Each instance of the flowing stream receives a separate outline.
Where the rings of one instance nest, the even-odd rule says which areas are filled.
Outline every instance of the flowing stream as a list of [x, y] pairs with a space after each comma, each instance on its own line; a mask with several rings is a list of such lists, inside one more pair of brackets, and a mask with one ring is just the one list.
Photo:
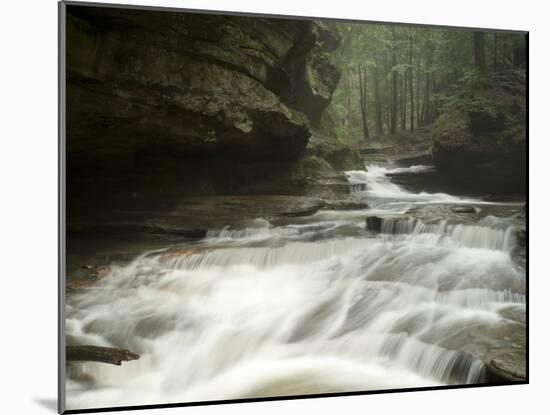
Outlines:
[[[486, 375], [483, 362], [492, 354], [522, 340], [525, 332], [525, 269], [515, 256], [517, 217], [523, 205], [511, 203], [494, 203], [442, 193], [413, 193], [391, 182], [391, 174], [416, 174], [431, 168], [427, 166], [399, 167], [385, 164], [368, 166], [368, 171], [347, 171], [353, 198], [369, 203], [367, 210], [327, 211], [281, 223], [258, 217], [245, 228], [211, 230], [206, 239], [193, 243], [184, 243], [145, 253], [124, 266], [113, 266], [109, 275], [95, 286], [68, 297], [66, 330], [69, 342], [126, 348], [142, 355], [140, 359], [118, 367], [99, 363], [80, 363], [68, 369], [67, 402], [68, 409], [355, 391], [483, 382]], [[437, 209], [467, 204], [475, 207], [475, 214], [427, 218], [407, 214], [413, 209]], [[366, 228], [365, 217], [375, 214], [383, 218], [379, 234]]]

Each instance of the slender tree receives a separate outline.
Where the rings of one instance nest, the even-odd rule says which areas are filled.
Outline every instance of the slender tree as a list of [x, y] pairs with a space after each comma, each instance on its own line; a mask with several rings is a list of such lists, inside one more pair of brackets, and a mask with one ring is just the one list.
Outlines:
[[[391, 134], [392, 104], [392, 97], [390, 80], [388, 74], [385, 78], [385, 82], [386, 104], [386, 123], [387, 131]], [[386, 74], [390, 73], [389, 58], [386, 53], [385, 59], [386, 57], [385, 64], [385, 70]]]
[[414, 107], [413, 84], [413, 30], [414, 29], [410, 28], [409, 33], [409, 65], [408, 69], [409, 79], [409, 83], [410, 105], [410, 131], [414, 131]]
[[347, 127], [349, 132], [352, 128], [352, 100], [351, 96], [352, 92], [352, 72], [350, 69], [348, 72], [347, 94]]
[[473, 32], [474, 48], [474, 62], [476, 70], [482, 73], [486, 73], [487, 69], [486, 67], [485, 48], [485, 33], [478, 31]]
[[406, 127], [406, 112], [407, 90], [407, 79], [406, 72], [401, 76], [400, 101], [400, 110], [401, 118], [400, 129], [405, 131]]
[[358, 73], [359, 91], [360, 95], [359, 99], [360, 101], [361, 115], [363, 131], [363, 140], [368, 140], [369, 136], [368, 122], [367, 119], [368, 114], [367, 109], [367, 91], [366, 87], [367, 79], [367, 73], [365, 68], [360, 65], [358, 67]]
[[497, 72], [497, 34], [496, 31], [493, 35], [493, 72]]
[[420, 117], [421, 113], [420, 112], [420, 76], [421, 60], [420, 56], [418, 56], [416, 64], [416, 114], [417, 126], [421, 126]]
[[396, 49], [395, 45], [396, 41], [395, 28], [393, 26], [391, 30], [392, 36], [391, 65], [391, 108], [390, 129], [390, 133], [395, 135], [397, 124], [397, 101], [398, 97], [397, 72], [395, 68], [396, 66]]
[[427, 126], [435, 121], [442, 111], [443, 103], [448, 103], [464, 88], [465, 82], [472, 79], [471, 74], [472, 68], [477, 73], [497, 72], [504, 77], [512, 69], [515, 75], [525, 68], [526, 43], [524, 36], [514, 34], [452, 31], [435, 28], [417, 28], [376, 25], [361, 25], [345, 23], [336, 23], [343, 37], [340, 46], [332, 54], [331, 58], [344, 74], [333, 96], [331, 104], [327, 110], [335, 121], [335, 130], [339, 138], [345, 141], [364, 140], [372, 135], [393, 134], [402, 129], [412, 130]]
[[379, 80], [379, 76], [378, 63], [376, 60], [374, 67], [374, 76], [372, 77], [374, 94], [375, 106], [375, 135], [382, 135], [383, 133], [382, 108], [382, 104], [380, 95]]

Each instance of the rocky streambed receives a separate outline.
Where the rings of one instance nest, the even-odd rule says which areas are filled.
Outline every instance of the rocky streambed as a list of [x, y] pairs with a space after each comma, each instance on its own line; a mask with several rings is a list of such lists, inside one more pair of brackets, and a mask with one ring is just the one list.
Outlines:
[[[417, 175], [421, 182], [430, 166], [403, 166], [381, 163], [346, 172], [352, 193], [348, 199], [340, 201], [301, 197], [271, 196], [189, 198], [169, 215], [159, 216], [147, 230], [147, 238], [121, 238], [117, 248], [126, 247], [128, 257], [110, 262], [107, 274], [85, 287], [76, 288], [68, 297], [67, 334], [71, 342], [126, 349], [138, 354], [141, 359], [107, 369], [100, 363], [87, 363], [68, 384], [68, 404], [77, 407], [101, 404], [115, 406], [122, 395], [126, 404], [162, 401], [174, 402], [358, 390], [370, 390], [452, 384], [524, 382], [525, 378], [526, 316], [525, 248], [517, 237], [525, 223], [524, 200], [497, 201], [472, 196], [413, 191], [392, 181], [398, 175]], [[147, 383], [165, 381], [177, 387], [158, 390]], [[201, 230], [201, 234], [181, 234], [191, 228]], [[108, 238], [116, 234], [114, 223]], [[131, 372], [135, 382], [125, 380]], [[84, 378], [88, 388], [79, 387]], [[103, 388], [109, 381], [110, 393]]]
[[[326, 56], [340, 41], [337, 31], [323, 22], [138, 11], [72, 6], [68, 7], [67, 105], [67, 287], [66, 332], [72, 360], [66, 385], [67, 409], [386, 389], [440, 385], [521, 382], [525, 380], [526, 315], [525, 202], [516, 185], [498, 194], [488, 194], [486, 185], [471, 192], [471, 181], [450, 182], [459, 162], [444, 176], [432, 166], [430, 128], [394, 138], [399, 147], [380, 139], [365, 168], [356, 151], [318, 132], [321, 117], [341, 74]], [[448, 147], [466, 146], [446, 124], [437, 126], [437, 155], [441, 161]], [[474, 170], [493, 173], [500, 165], [489, 165], [491, 152], [483, 148]], [[462, 132], [474, 141], [479, 134], [464, 123]], [[512, 145], [503, 152], [515, 155]]]

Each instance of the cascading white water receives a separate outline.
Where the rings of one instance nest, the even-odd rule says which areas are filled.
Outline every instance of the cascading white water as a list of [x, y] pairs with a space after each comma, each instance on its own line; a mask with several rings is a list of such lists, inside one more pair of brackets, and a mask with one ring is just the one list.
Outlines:
[[452, 242], [460, 246], [501, 250], [509, 251], [514, 248], [516, 243], [515, 230], [514, 226], [509, 226], [501, 229], [482, 225], [448, 224], [447, 220], [442, 220], [436, 223], [426, 224], [420, 220], [412, 218], [398, 219], [391, 218], [382, 220], [381, 231], [384, 234], [397, 235], [411, 235], [411, 237], [422, 234], [429, 234], [436, 237], [432, 239], [435, 244], [440, 244], [445, 241]]
[[413, 173], [422, 172], [432, 168], [428, 166], [414, 166], [407, 168], [393, 168], [382, 165], [373, 164], [368, 166], [368, 171], [361, 170], [357, 171], [350, 171], [346, 173], [351, 186], [356, 185], [364, 194], [370, 200], [377, 199], [388, 200], [397, 200], [410, 202], [414, 201], [423, 202], [436, 202], [455, 203], [464, 201], [465, 200], [454, 196], [443, 193], [438, 193], [432, 194], [424, 192], [418, 193], [411, 193], [400, 186], [391, 182], [387, 174], [403, 173], [408, 172]]
[[427, 203], [455, 202], [463, 200], [446, 194], [410, 193], [386, 179], [387, 172], [370, 167], [368, 172], [348, 172], [351, 185], [361, 185], [360, 196], [377, 200], [375, 206], [364, 211], [321, 212], [294, 224], [275, 227], [265, 220], [257, 220], [250, 228], [212, 230], [204, 241], [190, 245], [184, 244], [144, 254], [125, 266], [113, 266], [110, 275], [95, 286], [69, 297], [67, 311], [68, 342], [127, 348], [142, 355], [139, 360], [115, 367], [98, 363], [82, 363], [70, 368], [67, 389], [67, 408], [130, 405], [382, 389], [483, 382], [483, 359], [487, 351], [507, 346], [503, 334], [524, 329], [524, 323], [510, 318], [510, 311], [525, 312], [525, 273], [511, 255], [516, 242], [508, 218], [486, 217], [473, 224], [426, 223], [413, 219], [392, 219], [383, 223], [381, 235], [365, 231], [364, 218], [373, 212], [397, 213], [392, 203], [397, 199]]
[[348, 171], [346, 174], [351, 187], [355, 194], [361, 198], [367, 200], [376, 205], [382, 204], [387, 210], [391, 205], [414, 204], [424, 204], [435, 203], [456, 204], [465, 203], [488, 204], [486, 202], [470, 198], [459, 197], [444, 193], [411, 192], [396, 184], [391, 182], [389, 175], [400, 173], [417, 173], [431, 170], [434, 167], [420, 165], [404, 168], [405, 167], [397, 168], [383, 164], [372, 164], [367, 166], [368, 170]]

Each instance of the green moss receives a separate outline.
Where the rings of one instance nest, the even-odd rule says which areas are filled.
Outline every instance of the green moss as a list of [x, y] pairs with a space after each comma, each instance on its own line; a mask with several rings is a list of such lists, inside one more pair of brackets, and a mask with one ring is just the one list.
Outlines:
[[434, 139], [436, 143], [445, 131], [467, 129], [476, 137], [491, 137], [495, 140], [502, 141], [517, 139], [524, 135], [525, 117], [525, 103], [523, 97], [495, 87], [490, 89], [470, 90], [449, 99], [445, 107], [443, 114], [439, 117], [434, 126]]
[[524, 131], [526, 114], [525, 109], [525, 89], [524, 74], [512, 72], [507, 74], [501, 74], [488, 76], [473, 71], [466, 74], [461, 81], [462, 85], [456, 95], [447, 98], [443, 109], [443, 113], [436, 122], [434, 128], [434, 140], [439, 139], [444, 131], [457, 130], [466, 128], [476, 137], [488, 137], [498, 141], [521, 138], [525, 136]]
[[438, 118], [433, 127], [433, 137], [436, 142], [442, 135], [444, 131], [449, 130], [455, 130], [464, 129], [469, 127], [469, 122], [467, 114], [463, 110], [459, 108], [455, 108], [444, 113]]
[[329, 110], [325, 110], [322, 115], [319, 126], [319, 131], [324, 135], [328, 137], [334, 138], [334, 142], [339, 142], [338, 137], [338, 133], [336, 128], [336, 124]]
[[327, 159], [334, 168], [339, 171], [355, 170], [364, 169], [364, 162], [363, 160], [357, 151], [347, 146], [341, 146], [340, 148], [327, 155]]

